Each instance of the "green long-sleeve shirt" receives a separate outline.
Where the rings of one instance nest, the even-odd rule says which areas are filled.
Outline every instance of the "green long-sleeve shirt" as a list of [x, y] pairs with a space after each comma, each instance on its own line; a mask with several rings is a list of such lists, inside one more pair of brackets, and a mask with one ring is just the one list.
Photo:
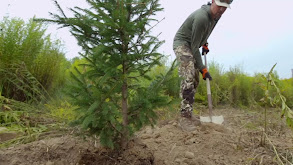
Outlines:
[[195, 59], [195, 67], [201, 70], [202, 69], [206, 67], [203, 64], [201, 56], [199, 50], [200, 47], [207, 42], [207, 40], [215, 26], [217, 22], [217, 21], [213, 20], [211, 14], [210, 5], [203, 5], [202, 7], [194, 12], [186, 19], [177, 32], [174, 39], [173, 45], [173, 49], [177, 49], [175, 48], [182, 45], [186, 45], [190, 47], [193, 55]]

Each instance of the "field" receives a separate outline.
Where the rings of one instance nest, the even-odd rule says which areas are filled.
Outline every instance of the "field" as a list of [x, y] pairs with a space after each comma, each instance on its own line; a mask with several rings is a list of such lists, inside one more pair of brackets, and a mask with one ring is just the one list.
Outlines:
[[[225, 119], [224, 125], [218, 125], [210, 123], [203, 123], [193, 132], [188, 132], [182, 131], [178, 124], [176, 115], [169, 119], [162, 120], [153, 128], [148, 126], [137, 132], [135, 136], [130, 142], [127, 149], [118, 153], [101, 147], [97, 138], [92, 138], [84, 136], [76, 136], [78, 131], [71, 128], [67, 131], [57, 132], [42, 136], [42, 139], [30, 143], [12, 146], [8, 148], [0, 150], [0, 160], [3, 165], [26, 165], [34, 164], [55, 165], [79, 164], [94, 165], [103, 164], [107, 165], [114, 164], [130, 164], [141, 165], [145, 164], [166, 165], [212, 165], [225, 164], [229, 165], [238, 164], [244, 165], [273, 164], [293, 164], [293, 142], [292, 131], [286, 126], [284, 121], [280, 117], [278, 109], [270, 109], [268, 113], [269, 122], [268, 127], [268, 131], [265, 135], [263, 132], [263, 117], [262, 110], [243, 110], [223, 107], [216, 109], [215, 113], [223, 115]], [[9, 135], [4, 133], [0, 134], [1, 139]], [[205, 115], [205, 110], [203, 107], [201, 115]], [[261, 142], [263, 137], [265, 137], [265, 142]]]
[[[204, 67], [200, 66], [201, 53], [196, 53], [186, 59], [177, 53], [177, 58], [171, 61], [170, 56], [159, 49], [166, 42], [160, 39], [160, 34], [153, 34], [153, 31], [162, 20], [156, 20], [156, 13], [164, 10], [158, 0], [144, 0], [139, 3], [135, 0], [120, 1], [87, 1], [89, 8], [74, 7], [68, 10], [74, 15], [68, 16], [57, 0], [52, 0], [58, 12], [50, 12], [50, 18], [40, 18], [36, 16], [27, 20], [17, 18], [3, 17], [0, 24], [0, 165], [111, 165], [115, 164], [128, 165], [273, 165], [293, 165], [293, 78], [281, 78], [276, 70], [285, 64], [278, 61], [266, 63], [262, 60], [253, 60], [261, 62], [253, 67], [271, 66], [265, 73], [256, 72], [252, 67], [246, 68], [236, 63], [228, 68], [209, 57], [209, 63]], [[215, 115], [223, 115], [225, 120], [222, 125], [203, 123], [193, 132], [185, 132], [180, 128], [179, 121], [180, 94], [191, 103], [194, 99], [195, 103], [193, 109], [194, 115], [207, 116], [208, 104], [213, 103]], [[62, 39], [54, 39], [54, 35], [46, 32], [51, 23], [68, 30], [76, 40], [81, 49], [77, 56], [69, 59]], [[226, 54], [232, 60], [247, 49], [246, 46], [238, 50]], [[196, 92], [182, 85], [182, 80], [187, 82], [187, 86], [196, 87]], [[211, 85], [207, 86], [205, 75], [210, 75]], [[182, 76], [183, 67], [189, 72], [194, 74]], [[207, 92], [210, 87], [212, 100], [208, 100]], [[192, 41], [183, 41], [192, 45], [203, 45]], [[211, 45], [211, 53], [219, 54], [215, 48]], [[246, 69], [253, 71], [253, 75], [246, 73]], [[273, 38], [274, 42], [283, 43], [277, 38]], [[192, 79], [200, 78], [199, 85]], [[275, 53], [269, 50], [261, 50], [256, 51]], [[275, 59], [266, 54], [266, 59]], [[280, 73], [283, 75], [289, 66]], [[224, 46], [221, 51], [229, 50]], [[246, 57], [252, 57], [252, 54], [247, 54]], [[204, 38], [197, 41], [206, 41]]]

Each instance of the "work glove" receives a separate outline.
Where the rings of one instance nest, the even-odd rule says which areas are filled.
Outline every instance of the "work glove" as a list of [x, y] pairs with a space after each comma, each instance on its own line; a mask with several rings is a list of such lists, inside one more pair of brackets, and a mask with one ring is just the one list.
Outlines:
[[200, 71], [204, 80], [206, 80], [207, 77], [209, 80], [212, 80], [212, 78], [210, 74], [207, 69], [208, 68], [205, 68], [201, 70]]
[[202, 47], [202, 54], [203, 56], [205, 52], [207, 55], [209, 51], [208, 44], [208, 43], [205, 43]]

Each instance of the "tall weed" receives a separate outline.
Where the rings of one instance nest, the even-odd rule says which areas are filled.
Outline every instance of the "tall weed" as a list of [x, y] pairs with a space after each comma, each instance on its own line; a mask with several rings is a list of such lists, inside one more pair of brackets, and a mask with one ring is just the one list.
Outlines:
[[61, 50], [61, 44], [59, 40], [52, 42], [49, 36], [45, 36], [46, 27], [43, 24], [35, 22], [32, 19], [27, 23], [18, 18], [13, 18], [5, 17], [0, 23], [1, 32], [0, 35], [0, 86], [2, 86], [2, 95], [6, 97], [21, 101], [31, 101], [35, 102], [41, 99], [44, 99], [45, 93], [51, 92], [53, 93], [55, 89], [60, 87], [65, 81], [65, 71], [70, 64], [66, 59]]

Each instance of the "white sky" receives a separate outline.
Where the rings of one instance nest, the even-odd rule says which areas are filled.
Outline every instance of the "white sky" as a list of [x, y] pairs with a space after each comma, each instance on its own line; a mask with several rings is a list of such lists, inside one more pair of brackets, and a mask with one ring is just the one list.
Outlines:
[[[256, 72], [268, 72], [273, 65], [277, 62], [276, 70], [281, 78], [291, 78], [292, 74], [291, 69], [293, 69], [293, 53], [291, 50], [293, 47], [293, 22], [292, 20], [293, 12], [292, 8], [293, 4], [293, 0], [234, 0], [231, 6], [232, 9], [227, 9], [208, 40], [210, 51], [208, 55], [208, 61], [213, 60], [223, 66], [226, 71], [231, 67], [237, 66], [241, 66], [245, 72], [252, 76]], [[160, 39], [167, 41], [159, 50], [169, 56], [169, 62], [175, 58], [172, 48], [173, 38], [177, 30], [189, 14], [201, 7], [201, 5], [206, 4], [207, 0], [161, 0], [162, 7], [165, 8], [164, 12], [158, 13], [156, 17], [160, 20], [165, 17], [165, 18], [153, 31], [155, 36], [161, 32]], [[51, 0], [0, 0], [0, 19], [4, 16], [17, 17], [27, 20], [35, 15], [37, 18], [50, 18], [48, 12], [56, 13], [58, 11]], [[78, 51], [82, 50], [77, 45], [75, 38], [71, 36], [67, 29], [57, 29], [57, 26], [50, 24], [47, 32], [52, 34], [55, 37], [64, 41], [66, 57], [70, 59], [78, 55]], [[85, 0], [59, 0], [61, 7], [65, 8], [77, 6], [82, 7], [87, 7]], [[68, 15], [71, 15], [70, 11], [65, 10]]]

